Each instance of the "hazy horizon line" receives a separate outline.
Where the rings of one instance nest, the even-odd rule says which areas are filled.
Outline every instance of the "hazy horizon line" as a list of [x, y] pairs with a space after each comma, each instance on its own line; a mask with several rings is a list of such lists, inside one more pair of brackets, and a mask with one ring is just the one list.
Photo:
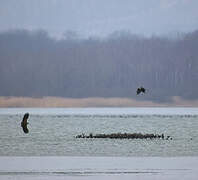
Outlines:
[[115, 30], [111, 32], [104, 35], [91, 34], [89, 35], [84, 35], [75, 30], [66, 29], [66, 30], [61, 33], [55, 35], [49, 31], [45, 29], [41, 28], [34, 29], [22, 28], [12, 28], [14, 29], [0, 30], [0, 34], [9, 33], [21, 32], [25, 32], [31, 34], [42, 33], [46, 33], [47, 36], [52, 39], [59, 40], [69, 39], [74, 40], [78, 39], [80, 40], [92, 38], [99, 39], [107, 39], [114, 36], [120, 38], [118, 37], [127, 36], [125, 37], [129, 36], [141, 38], [153, 38], [151, 37], [171, 38], [176, 39], [184, 36], [190, 33], [192, 33], [198, 31], [198, 29], [196, 29], [186, 32], [179, 30], [169, 31], [166, 33], [153, 33], [149, 35], [147, 34], [148, 35], [141, 33], [135, 33], [130, 30], [124, 29], [119, 30]]
[[51, 97], [47, 96], [43, 97], [28, 97], [0, 96], [0, 108], [19, 107], [72, 107], [198, 107], [198, 100], [185, 100], [180, 97], [176, 96], [172, 97], [172, 102], [170, 103], [158, 103], [151, 101], [138, 101], [134, 99], [130, 98], [111, 97], [111, 98], [94, 97], [82, 98], [74, 98], [54, 97], [56, 96]]

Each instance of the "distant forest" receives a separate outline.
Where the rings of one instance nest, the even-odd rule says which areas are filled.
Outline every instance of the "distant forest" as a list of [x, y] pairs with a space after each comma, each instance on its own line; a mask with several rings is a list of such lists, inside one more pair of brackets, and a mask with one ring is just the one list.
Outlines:
[[[58, 40], [49, 37], [46, 31], [39, 31], [31, 32], [24, 30], [8, 31], [0, 33], [0, 96], [25, 96], [32, 97], [55, 96], [76, 98], [93, 97], [124, 97], [143, 100], [150, 100], [158, 102], [166, 102], [171, 101], [172, 96], [179, 96], [185, 99], [198, 99], [198, 31], [185, 34], [174, 38], [152, 36], [154, 37], [142, 37], [128, 33], [120, 32], [116, 32], [103, 39], [93, 37], [84, 39], [76, 36], [74, 32], [66, 33], [65, 38]], [[143, 85], [149, 91], [144, 95], [136, 96], [136, 88]]]

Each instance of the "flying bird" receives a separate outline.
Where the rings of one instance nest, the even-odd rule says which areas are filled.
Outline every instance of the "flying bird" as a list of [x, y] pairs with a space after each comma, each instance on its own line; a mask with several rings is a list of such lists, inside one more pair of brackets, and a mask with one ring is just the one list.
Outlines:
[[28, 133], [29, 131], [27, 127], [28, 121], [27, 123], [28, 116], [29, 118], [29, 113], [26, 113], [23, 118], [22, 123], [21, 121], [21, 126], [23, 129], [24, 133]]
[[138, 88], [136, 91], [137, 95], [139, 95], [141, 92], [144, 93], [146, 92], [146, 89], [142, 87]]

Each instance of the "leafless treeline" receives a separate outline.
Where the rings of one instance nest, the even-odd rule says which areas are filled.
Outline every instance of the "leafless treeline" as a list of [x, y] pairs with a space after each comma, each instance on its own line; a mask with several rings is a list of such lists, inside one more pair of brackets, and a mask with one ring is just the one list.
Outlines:
[[[64, 39], [58, 41], [48, 37], [47, 33], [43, 31], [34, 32], [22, 31], [14, 31], [10, 32], [5, 32], [0, 34], [0, 96], [31, 96], [35, 97], [48, 96], [57, 96], [81, 98], [82, 97], [127, 97], [152, 100], [161, 102], [170, 100], [172, 96], [180, 96], [184, 98], [193, 99], [198, 99], [198, 31], [183, 35], [182, 37], [173, 39], [162, 37], [156, 37], [146, 38], [124, 33], [115, 33], [104, 39], [91, 38], [87, 39], [79, 39], [72, 34]], [[145, 96], [136, 96], [136, 87], [143, 86], [149, 90]]]

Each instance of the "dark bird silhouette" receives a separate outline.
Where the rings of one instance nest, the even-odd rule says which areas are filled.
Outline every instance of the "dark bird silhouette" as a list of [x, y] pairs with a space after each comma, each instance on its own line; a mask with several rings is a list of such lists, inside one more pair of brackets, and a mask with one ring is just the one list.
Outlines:
[[142, 87], [141, 87], [139, 88], [138, 88], [136, 92], [137, 94], [137, 95], [141, 93], [141, 92], [144, 93], [146, 92], [146, 89]]
[[23, 118], [22, 123], [21, 121], [21, 126], [23, 129], [24, 133], [28, 133], [29, 131], [27, 127], [28, 121], [27, 123], [28, 116], [29, 118], [29, 113], [26, 113]]

